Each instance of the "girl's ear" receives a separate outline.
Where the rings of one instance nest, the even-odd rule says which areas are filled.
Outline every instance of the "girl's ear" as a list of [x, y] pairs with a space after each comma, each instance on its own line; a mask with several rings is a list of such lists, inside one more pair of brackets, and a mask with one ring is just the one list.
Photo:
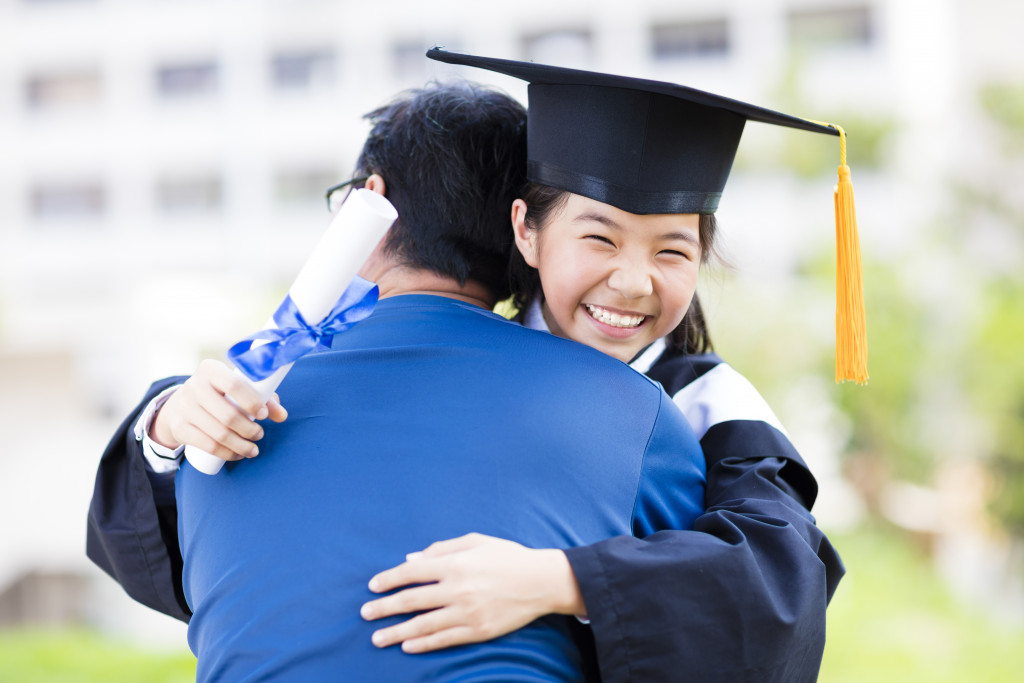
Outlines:
[[382, 196], [386, 195], [386, 185], [383, 177], [378, 174], [372, 174], [366, 179], [364, 187]]
[[511, 218], [516, 245], [527, 264], [534, 268], [538, 268], [537, 247], [538, 231], [527, 226], [525, 222], [527, 210], [527, 205], [523, 199], [517, 199], [512, 203]]

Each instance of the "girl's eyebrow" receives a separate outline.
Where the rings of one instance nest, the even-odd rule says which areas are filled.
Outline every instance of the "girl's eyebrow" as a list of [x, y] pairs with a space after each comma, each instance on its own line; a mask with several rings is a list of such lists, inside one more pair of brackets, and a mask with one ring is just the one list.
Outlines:
[[[594, 212], [585, 212], [576, 216], [573, 222], [586, 222], [590, 221], [600, 223], [611, 229], [618, 230], [623, 229], [617, 222], [610, 217], [600, 213]], [[660, 235], [661, 240], [672, 240], [679, 239], [699, 247], [699, 239], [694, 235], [688, 232], [671, 232]]]
[[699, 239], [691, 233], [683, 232], [674, 232], [670, 233], [667, 233], [661, 236], [661, 239], [668, 240], [678, 239], [689, 243], [695, 246], [700, 246]]
[[621, 230], [621, 226], [610, 217], [600, 213], [594, 212], [585, 212], [576, 216], [573, 222], [597, 222], [613, 229]]

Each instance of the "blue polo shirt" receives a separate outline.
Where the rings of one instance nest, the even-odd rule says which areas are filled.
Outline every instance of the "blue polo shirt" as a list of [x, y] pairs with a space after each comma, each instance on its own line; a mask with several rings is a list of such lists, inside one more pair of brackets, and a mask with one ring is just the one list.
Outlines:
[[381, 300], [372, 316], [335, 338], [333, 350], [298, 360], [278, 391], [290, 417], [282, 424], [266, 423], [260, 457], [226, 465], [215, 477], [183, 465], [176, 478], [185, 595], [194, 613], [187, 638], [198, 659], [198, 680], [489, 681], [581, 681], [581, 657], [572, 639], [570, 618], [548, 616], [495, 641], [417, 655], [372, 646], [371, 632], [407, 617], [366, 623], [359, 615], [360, 605], [375, 597], [365, 586], [371, 576], [435, 541], [475, 532], [511, 539], [530, 547], [570, 548], [621, 535], [644, 536], [662, 529], [688, 529], [703, 508], [704, 459], [689, 425], [659, 386], [624, 364], [580, 344], [523, 328], [480, 308], [441, 296], [407, 295]]

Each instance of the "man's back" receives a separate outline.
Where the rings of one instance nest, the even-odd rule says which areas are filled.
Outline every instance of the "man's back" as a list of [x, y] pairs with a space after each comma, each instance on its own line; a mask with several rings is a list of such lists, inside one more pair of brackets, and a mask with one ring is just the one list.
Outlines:
[[572, 547], [631, 532], [642, 535], [664, 528], [688, 528], [703, 506], [703, 459], [692, 433], [658, 387], [624, 365], [577, 344], [520, 328], [472, 305], [441, 297], [409, 295], [382, 300], [373, 316], [335, 339], [334, 350], [298, 361], [279, 392], [291, 415], [283, 425], [267, 425], [259, 458], [230, 466], [213, 478], [184, 467], [178, 476], [179, 524], [185, 562], [184, 587], [193, 611], [188, 640], [199, 658], [199, 678], [312, 680], [335, 677], [356, 681], [457, 680], [578, 680], [581, 665], [565, 619], [550, 616], [496, 641], [423, 655], [373, 648], [369, 635], [384, 623], [367, 624], [359, 617], [359, 605], [374, 597], [364, 585], [370, 576], [437, 540], [476, 531], [536, 547]]

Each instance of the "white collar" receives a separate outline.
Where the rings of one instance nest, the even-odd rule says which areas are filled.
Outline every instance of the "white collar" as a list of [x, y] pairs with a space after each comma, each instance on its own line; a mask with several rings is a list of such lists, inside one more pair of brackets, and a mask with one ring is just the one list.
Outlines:
[[533, 300], [529, 305], [524, 316], [524, 326], [530, 329], [542, 331], [550, 333], [550, 330], [543, 316], [542, 308], [539, 297]]
[[[637, 357], [628, 365], [641, 373], [646, 373], [667, 348], [664, 337], [656, 340], [652, 343]], [[529, 304], [524, 316], [524, 326], [531, 329], [550, 333], [550, 330], [543, 316], [542, 308], [539, 297]]]

